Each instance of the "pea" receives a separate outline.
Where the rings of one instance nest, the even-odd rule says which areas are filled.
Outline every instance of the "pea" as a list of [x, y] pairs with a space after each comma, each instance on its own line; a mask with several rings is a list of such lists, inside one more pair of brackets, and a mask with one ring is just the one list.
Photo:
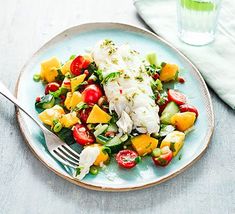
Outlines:
[[57, 122], [53, 128], [53, 131], [57, 133], [58, 132], [62, 129], [62, 124], [59, 122]]
[[90, 170], [89, 172], [93, 175], [97, 175], [99, 171], [97, 167], [96, 166], [92, 166], [91, 165]]
[[41, 78], [40, 74], [34, 74], [33, 79], [34, 81], [39, 82]]

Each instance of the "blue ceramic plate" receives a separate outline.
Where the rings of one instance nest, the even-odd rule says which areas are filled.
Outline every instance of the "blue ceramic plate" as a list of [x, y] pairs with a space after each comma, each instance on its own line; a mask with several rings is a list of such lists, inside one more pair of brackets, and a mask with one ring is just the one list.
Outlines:
[[91, 23], [73, 27], [61, 33], [53, 38], [40, 49], [36, 52], [24, 67], [19, 78], [18, 84], [16, 89], [18, 98], [36, 119], [37, 114], [34, 108], [35, 97], [43, 93], [44, 90], [42, 84], [33, 82], [33, 74], [38, 73], [40, 69], [40, 62], [53, 56], [57, 56], [63, 63], [67, 60], [71, 54], [79, 54], [84, 53], [87, 48], [91, 47], [99, 40], [107, 38], [114, 40], [118, 44], [128, 43], [135, 49], [144, 55], [152, 51], [156, 52], [160, 61], [165, 61], [178, 64], [182, 71], [181, 74], [186, 80], [186, 84], [175, 84], [174, 88], [181, 90], [187, 95], [189, 102], [197, 107], [200, 114], [195, 126], [195, 130], [190, 133], [186, 138], [185, 145], [169, 166], [165, 168], [155, 167], [150, 157], [143, 158], [143, 161], [136, 167], [130, 170], [120, 169], [114, 161], [104, 169], [96, 176], [88, 175], [81, 182], [72, 177], [72, 171], [68, 168], [63, 166], [52, 157], [47, 150], [42, 132], [27, 116], [18, 111], [18, 119], [22, 132], [25, 137], [27, 143], [35, 155], [50, 169], [60, 176], [80, 186], [85, 187], [90, 189], [112, 191], [124, 191], [138, 189], [157, 184], [175, 176], [194, 163], [200, 157], [207, 147], [213, 130], [214, 121], [210, 95], [203, 79], [194, 65], [181, 53], [161, 38], [148, 31], [127, 25], [114, 23]]

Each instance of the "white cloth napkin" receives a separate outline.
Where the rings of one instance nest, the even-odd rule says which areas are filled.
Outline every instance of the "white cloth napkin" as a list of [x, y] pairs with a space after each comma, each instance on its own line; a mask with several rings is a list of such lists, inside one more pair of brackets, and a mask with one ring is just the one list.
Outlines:
[[218, 94], [221, 99], [234, 109], [235, 109], [235, 0], [224, 0], [222, 3], [222, 8], [220, 12], [218, 29], [215, 41], [209, 45], [197, 47], [185, 44], [178, 39], [177, 34], [176, 0], [135, 0], [134, 4], [139, 14], [146, 23], [149, 26], [159, 35], [164, 38], [184, 53], [199, 69], [209, 86]]

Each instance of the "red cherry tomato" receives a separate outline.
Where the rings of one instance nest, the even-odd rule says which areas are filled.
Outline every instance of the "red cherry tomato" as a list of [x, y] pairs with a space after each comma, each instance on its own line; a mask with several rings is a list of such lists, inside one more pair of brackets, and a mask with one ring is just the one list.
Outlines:
[[95, 142], [95, 138], [94, 137], [89, 131], [86, 126], [81, 124], [78, 124], [74, 126], [73, 132], [73, 136], [77, 143], [84, 146], [87, 145], [91, 144]]
[[197, 115], [195, 116], [198, 117], [198, 110], [196, 109], [197, 108], [189, 104], [184, 104], [179, 106], [180, 112], [193, 112]]
[[77, 56], [72, 62], [70, 66], [71, 73], [75, 75], [76, 75], [76, 76], [81, 74], [83, 69], [85, 69], [89, 66], [90, 62], [90, 61], [86, 59], [82, 56]]
[[82, 97], [84, 102], [88, 104], [92, 105], [98, 102], [98, 101], [103, 95], [101, 88], [98, 85], [92, 84], [86, 87], [82, 93]]
[[169, 164], [173, 157], [173, 153], [168, 146], [163, 147], [162, 149], [158, 148], [154, 149], [152, 158], [155, 164], [155, 165], [160, 166], [165, 166]]
[[60, 85], [59, 84], [55, 82], [50, 82], [52, 83], [48, 83], [45, 88], [45, 94], [49, 94], [49, 92], [53, 92], [57, 91], [60, 87]]
[[171, 89], [169, 89], [168, 92], [168, 100], [171, 101], [175, 102], [176, 104], [181, 105], [186, 103], [186, 96], [183, 94], [175, 90]]
[[87, 109], [82, 109], [79, 113], [81, 121], [84, 123], [86, 123], [88, 117], [91, 111], [91, 108], [85, 108]]
[[119, 151], [119, 152], [116, 157], [116, 160], [119, 165], [120, 166], [124, 168], [125, 168], [129, 169], [134, 167], [137, 163], [136, 164], [136, 159], [138, 156], [139, 155], [135, 152], [131, 150], [123, 150]]

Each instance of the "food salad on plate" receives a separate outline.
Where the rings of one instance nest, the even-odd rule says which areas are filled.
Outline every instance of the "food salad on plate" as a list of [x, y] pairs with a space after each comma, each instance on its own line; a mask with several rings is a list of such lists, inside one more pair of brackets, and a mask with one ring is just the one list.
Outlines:
[[188, 103], [186, 97], [182, 91], [170, 89], [168, 83], [177, 84], [187, 84], [180, 73], [178, 65], [164, 62], [158, 62], [156, 53], [150, 53], [144, 56], [126, 44], [118, 46], [112, 40], [107, 39], [97, 42], [89, 53], [81, 55], [72, 55], [63, 65], [55, 56], [42, 62], [40, 74], [34, 74], [34, 80], [42, 82], [45, 86], [45, 91], [43, 95], [36, 98], [35, 105], [40, 120], [50, 129], [69, 145], [75, 143], [79, 144], [82, 148], [78, 167], [73, 175], [81, 181], [88, 173], [95, 175], [105, 166], [109, 164], [110, 159], [114, 158], [121, 168], [129, 169], [134, 167], [141, 161], [145, 161], [145, 156], [151, 156], [156, 167], [166, 167], [183, 147], [186, 134], [193, 128], [198, 115], [197, 109]]

